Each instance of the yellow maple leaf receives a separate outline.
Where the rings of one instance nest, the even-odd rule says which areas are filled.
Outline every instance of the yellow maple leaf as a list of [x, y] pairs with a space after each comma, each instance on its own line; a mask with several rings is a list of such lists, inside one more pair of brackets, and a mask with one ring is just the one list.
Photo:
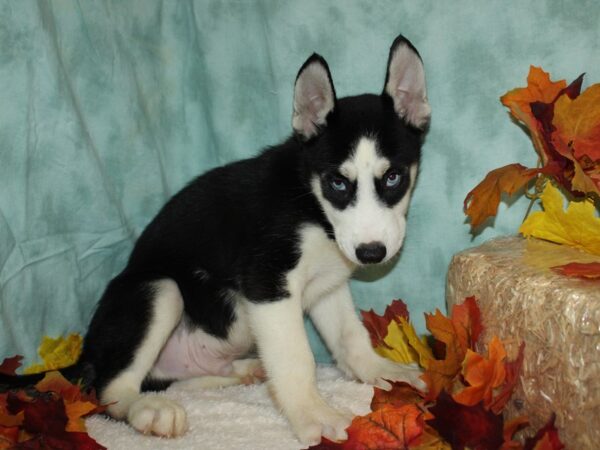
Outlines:
[[50, 370], [54, 370], [69, 366], [75, 363], [78, 359], [81, 353], [82, 347], [82, 338], [78, 333], [73, 333], [65, 338], [59, 337], [55, 339], [45, 335], [38, 349], [38, 353], [44, 362], [39, 364], [34, 364], [24, 370], [24, 374], [32, 374]]
[[399, 320], [400, 327], [412, 348], [417, 354], [419, 358], [419, 362], [420, 366], [426, 369], [428, 368], [430, 360], [434, 359], [434, 355], [424, 339], [419, 338], [415, 331], [413, 326], [405, 319], [402, 316]]
[[393, 320], [389, 323], [386, 336], [383, 340], [384, 344], [376, 347], [375, 350], [379, 355], [400, 363], [406, 364], [415, 362], [419, 363], [422, 367], [427, 368], [430, 360], [434, 359], [433, 354], [426, 341], [418, 336], [411, 323], [402, 317], [398, 317], [398, 321]]
[[380, 345], [375, 348], [375, 351], [380, 355], [393, 361], [406, 364], [416, 362], [418, 362], [418, 356], [414, 349], [411, 347], [406, 336], [396, 321], [392, 320], [388, 325], [387, 334], [383, 341], [387, 345]]
[[563, 197], [559, 190], [548, 182], [541, 196], [544, 211], [532, 213], [521, 226], [519, 230], [525, 237], [534, 237], [561, 244], [568, 245], [593, 254], [600, 255], [600, 218], [596, 216], [596, 209], [593, 202], [589, 200], [574, 202], [570, 202], [565, 211], [563, 204]]

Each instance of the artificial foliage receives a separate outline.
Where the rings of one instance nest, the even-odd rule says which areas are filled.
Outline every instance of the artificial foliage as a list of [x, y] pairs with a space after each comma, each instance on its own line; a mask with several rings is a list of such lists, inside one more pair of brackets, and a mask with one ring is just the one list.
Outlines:
[[[526, 237], [532, 236], [560, 244], [569, 245], [593, 254], [600, 255], [600, 220], [597, 215], [600, 204], [600, 84], [591, 85], [582, 92], [583, 74], [567, 86], [566, 80], [552, 81], [548, 73], [537, 67], [531, 66], [527, 81], [527, 86], [509, 91], [499, 99], [509, 110], [511, 118], [529, 134], [538, 157], [538, 167], [531, 168], [515, 163], [490, 171], [482, 181], [467, 194], [464, 203], [465, 214], [469, 217], [472, 229], [477, 229], [497, 214], [499, 204], [503, 195], [511, 196], [525, 191], [532, 203], [539, 201], [543, 202], [544, 211], [535, 213], [528, 217], [519, 231]], [[565, 275], [600, 279], [597, 263], [589, 263], [584, 269], [560, 271]], [[570, 203], [565, 212], [562, 205], [565, 199]]]
[[[105, 449], [87, 434], [84, 417], [104, 411], [105, 407], [100, 405], [93, 391], [87, 391], [78, 384], [74, 384], [68, 381], [57, 371], [49, 371], [41, 381], [31, 388], [7, 391], [0, 394], [0, 449], [58, 449], [81, 450], [98, 450]], [[20, 365], [21, 357], [12, 357], [4, 360], [0, 367], [0, 372], [12, 376]]]
[[81, 353], [83, 340], [82, 336], [77, 333], [73, 333], [65, 338], [64, 337], [52, 338], [48, 336], [44, 336], [38, 350], [38, 354], [43, 362], [34, 364], [24, 369], [22, 373], [29, 374], [33, 374], [63, 368], [74, 364], [78, 359]]
[[[373, 345], [380, 354], [384, 348], [386, 355], [410, 355], [405, 362], [419, 362], [424, 371], [422, 377], [428, 388], [422, 391], [404, 382], [392, 382], [389, 392], [375, 387], [370, 413], [355, 418], [347, 430], [348, 438], [345, 442], [334, 442], [324, 438], [320, 444], [310, 447], [311, 450], [366, 450], [403, 449], [428, 450], [559, 450], [565, 448], [558, 436], [553, 417], [535, 436], [522, 442], [516, 440], [514, 435], [528, 426], [528, 417], [506, 418], [504, 410], [517, 385], [524, 356], [524, 344], [520, 346], [515, 360], [509, 360], [503, 341], [494, 335], [483, 352], [479, 338], [484, 329], [476, 299], [469, 296], [463, 304], [454, 306], [448, 318], [438, 310], [433, 314], [426, 314], [426, 325], [431, 334], [427, 339], [410, 337], [414, 331], [410, 323], [407, 309], [403, 302], [395, 299], [381, 317], [372, 311], [362, 312], [364, 322], [370, 334]], [[386, 339], [389, 330], [410, 330], [403, 338]], [[395, 342], [402, 348], [394, 353]]]

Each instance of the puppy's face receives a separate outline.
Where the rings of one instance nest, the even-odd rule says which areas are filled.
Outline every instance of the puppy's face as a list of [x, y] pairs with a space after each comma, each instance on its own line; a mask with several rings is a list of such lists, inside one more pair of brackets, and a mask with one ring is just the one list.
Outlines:
[[377, 96], [361, 96], [339, 100], [336, 111], [329, 119], [328, 126], [309, 148], [313, 153], [314, 171], [312, 177], [311, 187], [334, 231], [335, 239], [345, 256], [356, 264], [388, 262], [400, 250], [405, 236], [407, 211], [418, 168], [421, 140], [420, 132], [402, 122], [396, 115], [391, 100]]
[[399, 36], [390, 49], [384, 89], [381, 95], [365, 95], [337, 99], [328, 66], [322, 57], [314, 54], [300, 69], [295, 86], [293, 126], [300, 139], [304, 140], [311, 172], [311, 188], [333, 229], [335, 238], [341, 250], [348, 259], [357, 264], [388, 262], [400, 250], [405, 236], [407, 211], [417, 172], [423, 135], [430, 119], [430, 108], [427, 100], [423, 65], [417, 52], [409, 42]]

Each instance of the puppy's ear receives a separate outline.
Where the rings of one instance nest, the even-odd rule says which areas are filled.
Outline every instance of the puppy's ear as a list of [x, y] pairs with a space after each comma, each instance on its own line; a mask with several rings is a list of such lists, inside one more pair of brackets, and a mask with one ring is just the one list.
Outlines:
[[417, 128], [423, 129], [428, 126], [431, 114], [431, 109], [427, 97], [424, 67], [417, 50], [407, 39], [400, 35], [395, 40], [390, 49], [386, 79], [384, 87], [384, 94], [388, 94], [393, 100], [395, 110], [400, 117]]
[[315, 53], [302, 66], [297, 76], [294, 89], [293, 113], [292, 124], [295, 131], [306, 139], [312, 137], [318, 133], [320, 127], [325, 126], [328, 114], [333, 111], [336, 101], [335, 91], [327, 63], [321, 56]]

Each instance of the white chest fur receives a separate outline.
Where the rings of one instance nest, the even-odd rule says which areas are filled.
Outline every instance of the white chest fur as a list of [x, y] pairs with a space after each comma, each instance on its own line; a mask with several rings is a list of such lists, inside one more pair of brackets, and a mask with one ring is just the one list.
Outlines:
[[344, 257], [335, 241], [329, 239], [322, 228], [315, 226], [305, 226], [300, 233], [300, 246], [301, 256], [297, 266], [286, 277], [292, 295], [300, 295], [303, 309], [307, 310], [318, 300], [334, 290], [347, 281], [355, 268], [354, 264]]

